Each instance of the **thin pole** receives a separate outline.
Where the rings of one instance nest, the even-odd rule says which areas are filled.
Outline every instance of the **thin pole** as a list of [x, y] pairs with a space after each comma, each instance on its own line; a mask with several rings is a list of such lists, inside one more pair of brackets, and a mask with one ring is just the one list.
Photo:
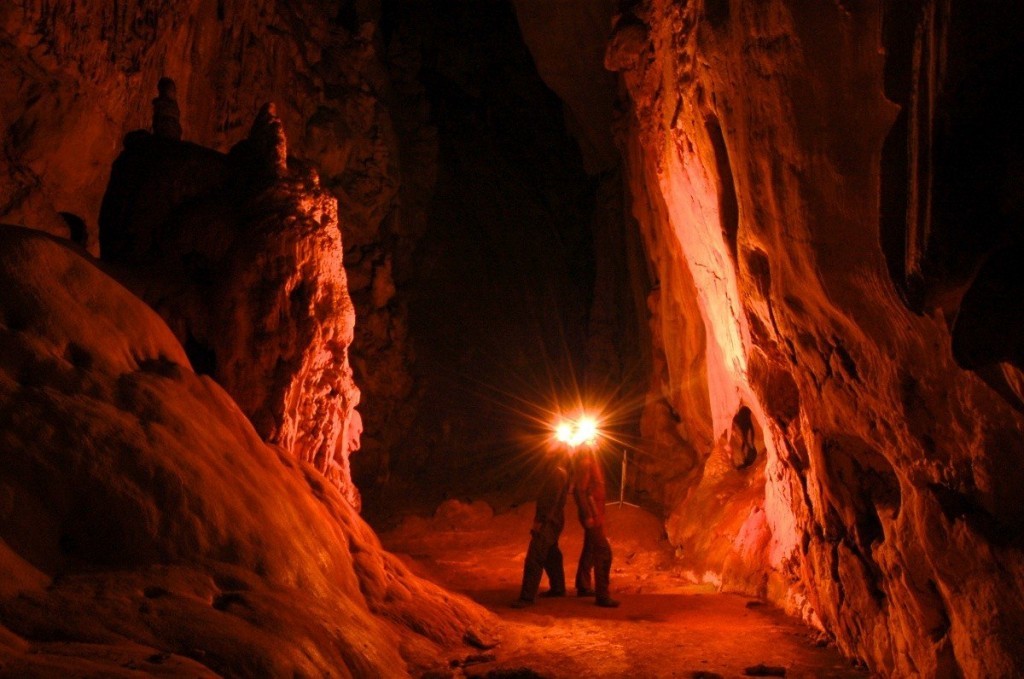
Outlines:
[[625, 493], [628, 465], [628, 450], [624, 449], [623, 454], [621, 470], [620, 487], [620, 496], [619, 501], [607, 503], [610, 505], [617, 505], [620, 507], [624, 506], [639, 507], [639, 505], [631, 503], [625, 501]]
[[624, 503], [624, 497], [626, 484], [627, 464], [628, 450], [624, 449], [621, 469], [620, 486], [620, 497], [619, 502], [620, 508]]

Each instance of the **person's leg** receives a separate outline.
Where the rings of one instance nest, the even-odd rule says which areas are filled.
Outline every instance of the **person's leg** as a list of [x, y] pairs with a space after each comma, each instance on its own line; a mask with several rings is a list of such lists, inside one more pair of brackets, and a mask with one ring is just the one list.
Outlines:
[[532, 602], [536, 596], [540, 583], [548, 551], [551, 545], [550, 536], [545, 536], [542, 530], [532, 536], [525, 558], [522, 584], [519, 599], [526, 602]]
[[612, 559], [611, 548], [604, 531], [603, 527], [593, 529], [592, 543], [596, 602], [599, 606], [612, 607], [619, 605], [609, 596], [610, 574]]
[[544, 565], [544, 569], [548, 578], [550, 589], [545, 593], [540, 596], [564, 596], [566, 590], [563, 559], [563, 555], [557, 542], [558, 536], [556, 535], [552, 544], [548, 551], [547, 558]]
[[585, 529], [584, 536], [584, 540], [576, 573], [575, 584], [578, 596], [588, 596], [593, 594], [591, 574], [593, 567], [593, 549], [591, 535], [591, 531]]

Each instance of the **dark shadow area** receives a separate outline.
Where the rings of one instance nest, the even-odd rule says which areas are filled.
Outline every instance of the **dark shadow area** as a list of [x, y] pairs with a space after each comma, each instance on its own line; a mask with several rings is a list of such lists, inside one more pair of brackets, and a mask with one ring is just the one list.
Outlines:
[[886, 51], [884, 81], [886, 98], [902, 107], [884, 142], [880, 170], [880, 243], [894, 286], [908, 308], [920, 313], [920, 294], [908, 278], [907, 255], [908, 220], [912, 219], [908, 206], [912, 197], [910, 193], [909, 129], [908, 122], [910, 103], [914, 85], [914, 30], [920, 19], [921, 3], [897, 1], [886, 2], [883, 18], [883, 40]]
[[196, 339], [190, 331], [185, 341], [183, 347], [196, 374], [215, 375], [217, 366], [216, 353], [212, 348]]
[[[1024, 8], [1015, 3], [961, 4], [929, 9], [926, 2], [887, 1], [884, 8], [883, 37], [886, 53], [885, 80], [886, 96], [902, 108], [885, 141], [881, 166], [880, 241], [895, 288], [911, 311], [921, 314], [941, 307], [951, 320], [979, 272], [987, 269], [979, 286], [1008, 300], [1011, 291], [1002, 284], [1010, 280], [1000, 273], [1005, 267], [988, 259], [1019, 241], [1024, 202], [1024, 154], [1019, 133], [1024, 107], [1015, 93], [1024, 74], [1024, 60], [1018, 47], [1024, 36]], [[958, 333], [986, 332], [974, 324], [981, 292], [977, 287], [970, 302], [975, 308], [959, 326]], [[959, 345], [970, 344], [969, 356], [958, 350], [956, 359], [967, 368], [979, 366], [978, 342], [960, 340]], [[940, 48], [919, 36], [935, 33], [949, 36]], [[1006, 320], [1018, 312], [1004, 303], [1002, 317]], [[1002, 279], [993, 288], [993, 277]]]
[[705, 18], [714, 29], [718, 30], [724, 28], [730, 17], [730, 0], [705, 0], [704, 5], [704, 14]]
[[88, 230], [85, 221], [78, 215], [68, 212], [59, 212], [60, 217], [64, 220], [68, 227], [69, 231], [69, 239], [76, 244], [82, 247], [86, 247], [88, 240]]
[[367, 515], [421, 498], [425, 508], [448, 496], [514, 495], [529, 473], [530, 451], [547, 432], [537, 417], [579, 391], [595, 271], [591, 226], [598, 180], [585, 174], [578, 146], [567, 132], [561, 102], [543, 83], [520, 33], [511, 2], [385, 2], [382, 33], [420, 45], [420, 75], [439, 142], [437, 181], [427, 213], [428, 227], [414, 254], [406, 288], [409, 295], [409, 333], [414, 353], [413, 374], [418, 405], [401, 442], [390, 451], [387, 487], [379, 486], [380, 468], [364, 468], [357, 454], [353, 459], [354, 478], [364, 494]]
[[[756, 460], [758, 447], [757, 443], [761, 433], [755, 430], [755, 425], [750, 408], [744, 405], [740, 407], [733, 419], [729, 437], [729, 443], [731, 454], [731, 462], [734, 468], [738, 470], [748, 469]], [[764, 444], [760, 442], [762, 449]]]

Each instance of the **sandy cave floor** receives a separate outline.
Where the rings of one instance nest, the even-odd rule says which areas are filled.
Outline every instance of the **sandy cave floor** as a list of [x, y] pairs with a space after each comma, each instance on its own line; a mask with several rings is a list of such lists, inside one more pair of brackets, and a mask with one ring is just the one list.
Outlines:
[[461, 662], [460, 667], [467, 677], [484, 676], [493, 670], [524, 668], [551, 679], [587, 677], [742, 677], [746, 668], [761, 664], [786, 668], [786, 677], [844, 678], [868, 676], [818, 639], [815, 632], [770, 606], [736, 595], [714, 593], [712, 586], [688, 584], [693, 579], [678, 568], [657, 519], [645, 511], [629, 507], [608, 507], [608, 533], [613, 548], [612, 593], [623, 605], [613, 610], [598, 608], [591, 599], [575, 598], [572, 583], [583, 535], [570, 506], [561, 543], [571, 595], [563, 599], [541, 599], [528, 609], [516, 610], [508, 606], [518, 594], [534, 505], [526, 504], [495, 516], [486, 503], [447, 501], [432, 518], [408, 517], [396, 528], [381, 535], [384, 545], [403, 559], [418, 574], [468, 596], [497, 614], [505, 623], [498, 646]]

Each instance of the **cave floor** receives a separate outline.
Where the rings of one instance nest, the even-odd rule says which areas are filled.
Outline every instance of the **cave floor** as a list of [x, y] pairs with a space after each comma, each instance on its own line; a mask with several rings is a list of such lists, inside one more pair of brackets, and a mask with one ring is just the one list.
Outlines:
[[485, 503], [446, 502], [432, 518], [408, 517], [396, 528], [380, 536], [386, 547], [400, 556], [418, 574], [465, 595], [491, 610], [504, 621], [498, 646], [468, 657], [450, 659], [458, 677], [513, 676], [508, 670], [527, 669], [545, 678], [594, 677], [742, 677], [746, 668], [761, 665], [786, 668], [786, 677], [844, 678], [868, 676], [819, 639], [815, 632], [777, 609], [742, 596], [716, 593], [711, 585], [690, 585], [694, 578], [679, 569], [656, 518], [643, 510], [627, 507], [608, 507], [608, 534], [613, 548], [612, 595], [622, 603], [620, 609], [599, 609], [591, 599], [576, 598], [571, 587], [583, 535], [570, 506], [561, 542], [571, 596], [561, 599], [542, 599], [527, 609], [515, 610], [509, 605], [518, 593], [534, 504], [526, 504], [495, 517]]

